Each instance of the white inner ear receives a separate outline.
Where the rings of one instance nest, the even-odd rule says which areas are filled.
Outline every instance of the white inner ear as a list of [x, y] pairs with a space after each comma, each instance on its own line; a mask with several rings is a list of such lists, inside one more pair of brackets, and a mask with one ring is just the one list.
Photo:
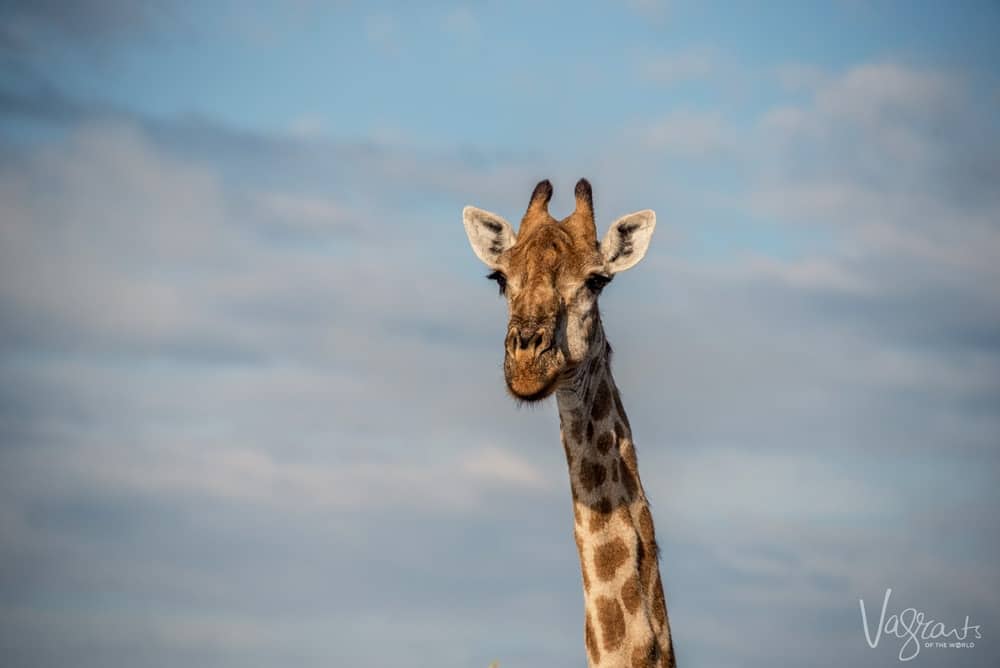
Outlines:
[[601, 252], [604, 258], [607, 269], [611, 274], [627, 270], [639, 262], [644, 256], [647, 251], [656, 222], [655, 212], [651, 210], [644, 210], [621, 217], [612, 224], [601, 244]]
[[510, 224], [503, 218], [490, 212], [470, 206], [466, 206], [463, 211], [463, 221], [471, 245], [478, 258], [490, 267], [496, 269], [498, 256], [513, 245], [516, 240], [516, 236]]

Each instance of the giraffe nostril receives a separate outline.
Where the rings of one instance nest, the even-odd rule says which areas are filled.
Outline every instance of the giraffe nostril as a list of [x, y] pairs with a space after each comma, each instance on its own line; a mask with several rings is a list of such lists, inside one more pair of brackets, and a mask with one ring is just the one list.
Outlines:
[[546, 333], [544, 329], [539, 329], [535, 334], [531, 342], [531, 346], [535, 353], [537, 354], [539, 350], [543, 345], [546, 337], [545, 335]]
[[510, 327], [505, 342], [506, 351], [511, 354], [525, 352], [534, 357], [540, 355], [550, 348], [552, 339], [549, 329], [544, 327], [535, 329], [530, 328]]
[[508, 333], [507, 337], [505, 341], [505, 346], [507, 351], [512, 352], [516, 350], [519, 339], [519, 332], [517, 328], [511, 328]]

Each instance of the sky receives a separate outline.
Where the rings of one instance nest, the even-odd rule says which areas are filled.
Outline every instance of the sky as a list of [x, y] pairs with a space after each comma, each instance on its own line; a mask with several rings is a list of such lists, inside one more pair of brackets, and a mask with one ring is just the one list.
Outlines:
[[891, 587], [887, 616], [911, 607], [950, 627], [980, 626], [974, 648], [922, 648], [908, 665], [986, 667], [1000, 660], [1000, 168], [1000, 7], [994, 2], [691, 3], [654, 0], [583, 3], [136, 2], [0, 2], [0, 648], [5, 666], [296, 666], [564, 667], [585, 665], [582, 598], [567, 474], [554, 403], [517, 407], [505, 393], [501, 369], [506, 310], [463, 234], [461, 209], [471, 204], [518, 221], [537, 180], [552, 179], [556, 217], [572, 209], [572, 184], [582, 176], [593, 182], [599, 231], [624, 213], [652, 207], [660, 221], [645, 260], [602, 293], [602, 313], [662, 548], [661, 565], [678, 659], [682, 666], [896, 666], [905, 640], [884, 633], [875, 649], [867, 644], [858, 600], [876, 617]]

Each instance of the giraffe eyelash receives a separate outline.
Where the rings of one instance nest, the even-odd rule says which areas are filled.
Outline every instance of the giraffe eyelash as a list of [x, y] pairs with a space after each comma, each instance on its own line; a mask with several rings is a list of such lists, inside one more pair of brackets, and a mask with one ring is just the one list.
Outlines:
[[504, 295], [506, 291], [507, 281], [506, 277], [501, 271], [494, 271], [486, 277], [489, 279], [495, 281], [498, 285], [500, 295]]
[[586, 285], [590, 291], [596, 294], [600, 293], [603, 288], [611, 281], [611, 277], [600, 274], [591, 274], [586, 280]]

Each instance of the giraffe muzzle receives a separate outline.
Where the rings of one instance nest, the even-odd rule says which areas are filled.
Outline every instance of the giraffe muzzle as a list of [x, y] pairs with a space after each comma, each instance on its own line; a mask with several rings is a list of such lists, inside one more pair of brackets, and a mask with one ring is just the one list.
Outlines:
[[527, 324], [518, 324], [510, 326], [505, 341], [505, 378], [509, 389], [517, 398], [527, 401], [539, 400], [550, 395], [559, 376], [559, 371], [563, 364], [562, 355], [554, 343], [555, 339], [552, 326], [535, 326]]
[[517, 358], [527, 355], [531, 358], [537, 357], [551, 349], [553, 337], [550, 329], [543, 327], [534, 328], [513, 326], [509, 329], [505, 344], [506, 353]]

